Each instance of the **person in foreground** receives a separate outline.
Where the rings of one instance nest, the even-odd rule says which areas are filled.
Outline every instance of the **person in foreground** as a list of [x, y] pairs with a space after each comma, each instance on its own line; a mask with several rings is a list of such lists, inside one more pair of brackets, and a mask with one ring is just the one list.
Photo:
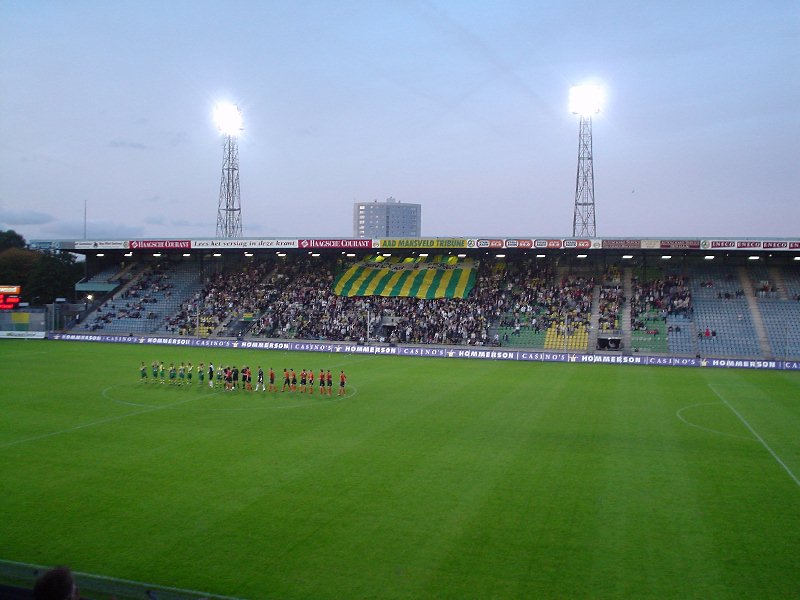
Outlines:
[[34, 600], [79, 600], [80, 598], [77, 585], [73, 575], [69, 568], [65, 567], [57, 567], [44, 572], [36, 581], [33, 590], [33, 594]]

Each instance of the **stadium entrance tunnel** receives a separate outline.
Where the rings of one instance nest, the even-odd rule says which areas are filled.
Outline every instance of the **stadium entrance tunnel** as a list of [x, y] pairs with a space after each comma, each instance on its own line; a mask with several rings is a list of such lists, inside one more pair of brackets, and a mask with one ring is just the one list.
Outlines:
[[622, 350], [623, 346], [622, 340], [620, 336], [606, 336], [598, 335], [596, 346], [596, 350], [608, 350], [615, 351]]

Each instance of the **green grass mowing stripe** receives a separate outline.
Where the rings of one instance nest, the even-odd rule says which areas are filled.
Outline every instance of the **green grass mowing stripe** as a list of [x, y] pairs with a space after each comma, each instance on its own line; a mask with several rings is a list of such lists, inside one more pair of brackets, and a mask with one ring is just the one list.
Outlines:
[[[690, 427], [675, 415], [686, 405], [719, 403], [683, 413], [706, 429], [747, 435], [744, 428], [707, 385], [762, 390], [745, 405], [735, 398], [739, 411], [791, 466], [794, 423], [800, 418], [796, 377], [776, 373], [420, 359], [44, 342], [49, 382], [10, 378], [1, 401], [0, 440], [45, 433], [124, 415], [128, 417], [0, 449], [0, 468], [13, 486], [0, 496], [0, 512], [17, 517], [0, 521], [6, 558], [41, 564], [67, 563], [82, 571], [240, 597], [322, 598], [578, 597], [703, 598], [790, 596], [800, 583], [792, 562], [800, 524], [797, 488], [779, 469], [764, 469], [764, 449], [756, 442]], [[218, 363], [346, 369], [358, 393], [344, 402], [317, 401], [295, 409], [276, 409], [289, 395], [226, 393], [206, 397], [201, 389], [139, 384], [138, 364], [156, 359], [207, 361]], [[0, 343], [0, 364], [23, 372], [31, 363]]]

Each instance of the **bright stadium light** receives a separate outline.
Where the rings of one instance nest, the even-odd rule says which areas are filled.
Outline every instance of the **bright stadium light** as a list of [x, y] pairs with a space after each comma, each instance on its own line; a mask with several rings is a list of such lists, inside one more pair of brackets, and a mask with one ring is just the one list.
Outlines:
[[570, 87], [569, 98], [569, 108], [572, 113], [584, 116], [589, 116], [599, 113], [602, 108], [605, 97], [604, 89], [598, 85], [590, 84]]
[[222, 134], [228, 136], [237, 136], [242, 130], [242, 114], [237, 105], [226, 103], [220, 103], [215, 106], [214, 111], [214, 120], [217, 127]]

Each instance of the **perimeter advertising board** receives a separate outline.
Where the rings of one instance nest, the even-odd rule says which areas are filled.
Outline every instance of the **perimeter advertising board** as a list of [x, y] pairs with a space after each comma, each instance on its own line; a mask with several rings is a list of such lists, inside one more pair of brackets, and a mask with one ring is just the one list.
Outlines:
[[363, 345], [345, 342], [297, 341], [250, 341], [223, 339], [119, 336], [100, 334], [74, 334], [50, 333], [47, 337], [54, 340], [69, 341], [158, 345], [255, 350], [270, 350], [356, 354], [371, 354], [461, 359], [609, 364], [645, 366], [719, 368], [738, 368], [758, 370], [800, 370], [800, 361], [761, 360], [753, 359], [721, 359], [639, 355], [628, 356], [620, 355], [598, 355], [581, 353], [478, 347], [462, 347]]
[[182, 249], [191, 249], [191, 240], [131, 240], [128, 247], [132, 250], [159, 250]]
[[701, 241], [700, 248], [708, 250], [736, 250], [740, 251], [755, 250], [788, 251], [796, 251], [800, 250], [800, 240], [796, 240], [733, 239], [709, 239]]
[[385, 249], [446, 249], [469, 248], [476, 247], [476, 240], [467, 238], [386, 238], [384, 239], [375, 240], [375, 247]]
[[373, 240], [369, 239], [329, 239], [299, 239], [297, 242], [298, 247], [302, 249], [371, 249], [373, 246]]
[[258, 238], [256, 239], [195, 239], [191, 240], [191, 245], [192, 249], [265, 249], [298, 248], [298, 240], [295, 238]]
[[103, 250], [107, 249], [111, 250], [116, 249], [128, 249], [130, 242], [125, 240], [86, 240], [82, 241], [74, 241], [74, 249], [78, 250], [85, 249], [90, 249]]

